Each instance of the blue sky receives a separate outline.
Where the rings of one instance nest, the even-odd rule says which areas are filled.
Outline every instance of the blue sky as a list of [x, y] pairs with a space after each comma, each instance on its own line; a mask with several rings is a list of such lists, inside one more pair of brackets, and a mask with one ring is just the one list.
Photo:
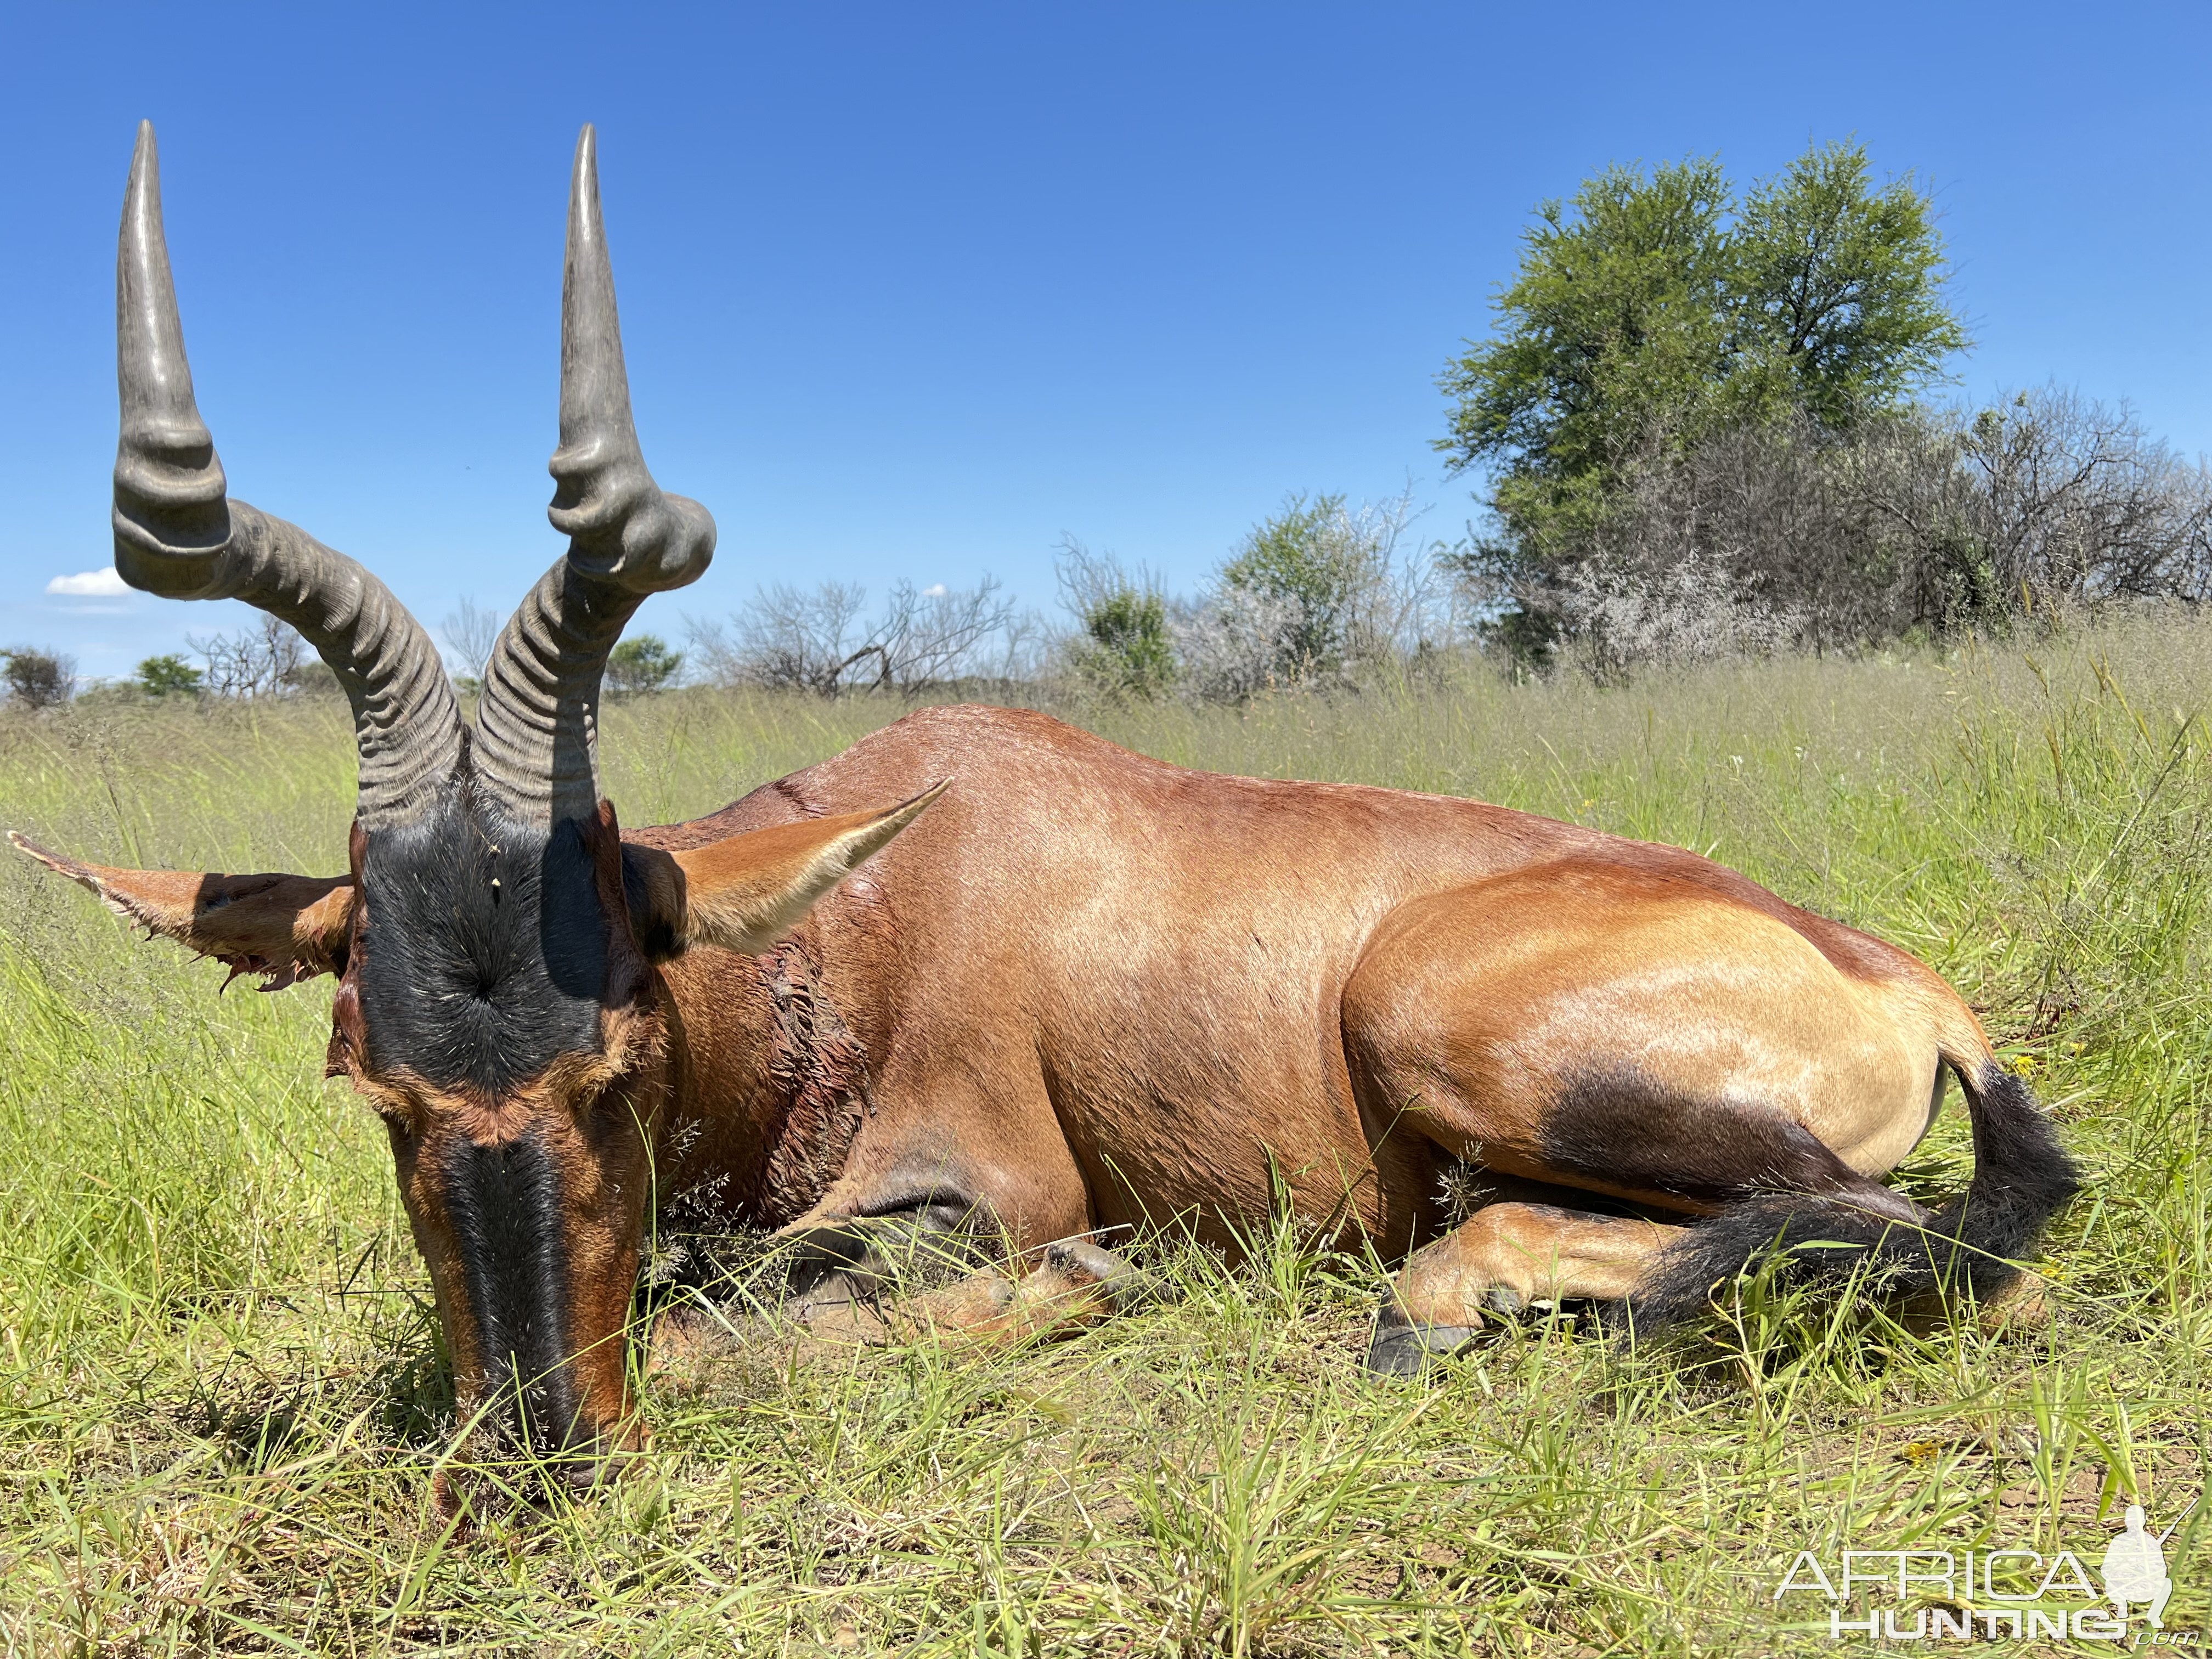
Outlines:
[[1958, 366], [1963, 394], [2052, 380], [2136, 406], [2186, 454], [2212, 449], [2212, 133], [2205, 92], [2212, 15], [2204, 7], [1533, 7], [1130, 5], [439, 8], [11, 7], [0, 21], [0, 450], [13, 495], [0, 529], [0, 643], [52, 644], [100, 676], [236, 621], [223, 607], [46, 593], [51, 580], [107, 565], [114, 232], [136, 120], [158, 124], [171, 243], [196, 380], [235, 493], [364, 560], [431, 626], [464, 594], [504, 611], [561, 549], [544, 515], [555, 425], [562, 203], [577, 126], [594, 119], [640, 431], [656, 476], [716, 514], [720, 551], [701, 585], [651, 602], [637, 626], [680, 636], [684, 617], [726, 614], [768, 580], [966, 584], [988, 570], [1048, 606], [1053, 544], [1066, 532], [1194, 586], [1245, 527], [1295, 489], [1384, 496], [1411, 482], [1437, 533], [1456, 533], [1470, 502], [1429, 447], [1443, 419], [1432, 376], [1463, 337], [1480, 335], [1533, 206], [1608, 162], [1717, 152], [1740, 178], [1774, 170], [1813, 140], [1857, 135], [1886, 171], [1913, 171], [1935, 188], [1978, 348]]

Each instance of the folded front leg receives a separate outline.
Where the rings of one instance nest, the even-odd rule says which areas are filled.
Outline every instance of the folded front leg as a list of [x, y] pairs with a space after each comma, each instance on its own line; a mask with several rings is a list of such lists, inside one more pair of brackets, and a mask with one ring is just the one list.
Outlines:
[[1010, 1263], [1010, 1271], [985, 1271], [905, 1302], [890, 1312], [894, 1327], [908, 1334], [997, 1342], [1085, 1329], [1141, 1299], [1143, 1279], [1126, 1259], [1086, 1240], [1072, 1238], [1048, 1245], [1030, 1263]]

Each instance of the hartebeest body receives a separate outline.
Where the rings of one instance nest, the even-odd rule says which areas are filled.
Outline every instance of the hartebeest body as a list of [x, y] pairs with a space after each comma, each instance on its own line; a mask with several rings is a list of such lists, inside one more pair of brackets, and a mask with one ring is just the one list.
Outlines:
[[[1096, 1241], [1150, 1222], [1231, 1244], [1283, 1200], [1410, 1258], [1378, 1320], [1370, 1364], [1400, 1370], [1465, 1339], [1485, 1309], [1586, 1297], [1665, 1321], [1705, 1308], [1712, 1284], [1777, 1243], [1844, 1242], [1809, 1259], [1881, 1267], [1894, 1289], [1998, 1289], [2076, 1182], [2048, 1124], [1948, 986], [1905, 952], [1810, 914], [1701, 858], [1472, 802], [1370, 788], [1224, 777], [1166, 766], [1036, 714], [977, 707], [925, 710], [704, 820], [622, 836], [597, 784], [592, 720], [605, 653], [646, 594], [695, 579], [712, 553], [712, 520], [653, 484], [632, 431], [587, 127], [571, 197], [556, 521], [572, 545], [506, 627], [468, 728], [427, 638], [376, 579], [286, 524], [233, 501], [193, 402], [161, 236], [151, 130], [143, 130], [126, 202], [118, 289], [124, 431], [115, 486], [117, 568], [133, 585], [178, 597], [236, 596], [291, 620], [332, 665], [354, 702], [362, 768], [348, 876], [329, 878], [115, 871], [28, 848], [150, 929], [276, 983], [336, 974], [329, 1063], [382, 1114], [465, 1403], [590, 1472], [632, 1434], [623, 1347], [646, 1224], [656, 1200], [685, 1194], [729, 1219], [781, 1227], [824, 1261], [858, 1269], [881, 1232], [985, 1222], [1010, 1252], [1004, 1267], [930, 1295], [939, 1325], [1001, 1328], [1111, 1304], [1120, 1264]], [[1975, 1127], [1976, 1177], [1965, 1197], [1930, 1215], [1881, 1184], [1937, 1110], [1947, 1068], [1960, 1079]], [[1441, 1176], [1478, 1168], [1489, 1199], [1462, 1220], [1445, 1211]]]

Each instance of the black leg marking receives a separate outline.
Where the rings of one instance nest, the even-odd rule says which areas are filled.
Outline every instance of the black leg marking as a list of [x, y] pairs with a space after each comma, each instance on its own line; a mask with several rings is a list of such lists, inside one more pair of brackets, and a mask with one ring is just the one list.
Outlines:
[[1702, 1203], [1724, 1204], [1774, 1192], [1831, 1194], [1872, 1215], [1917, 1224], [1926, 1214], [1904, 1196], [1857, 1172], [1802, 1126], [1775, 1112], [1688, 1097], [1666, 1088], [1632, 1067], [1586, 1073], [1563, 1091], [1546, 1115], [1540, 1134], [1540, 1155], [1550, 1167], [1616, 1187], [1676, 1196]]
[[1968, 1191], [1933, 1213], [1901, 1218], [1865, 1201], [1863, 1189], [1817, 1200], [1771, 1193], [1753, 1197], [1691, 1229], [1663, 1253], [1630, 1299], [1639, 1328], [1649, 1328], [1702, 1318], [1735, 1277], [1759, 1261], [1779, 1256], [1790, 1278], [1801, 1283], [1838, 1284], [1855, 1272], [1869, 1272], [1885, 1297], [1990, 1297], [2018, 1277], [2014, 1262], [2032, 1251], [2047, 1223], [2079, 1192], [2082, 1176], [2023, 1082], [1991, 1061], [1962, 1081], [1974, 1133], [1976, 1169]]

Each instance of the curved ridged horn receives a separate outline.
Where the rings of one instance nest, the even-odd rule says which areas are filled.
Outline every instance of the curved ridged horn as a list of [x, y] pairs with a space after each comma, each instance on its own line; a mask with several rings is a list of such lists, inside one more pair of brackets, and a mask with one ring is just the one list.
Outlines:
[[172, 599], [237, 599], [289, 623], [331, 665], [352, 704], [359, 756], [358, 817], [370, 830], [410, 817], [460, 766], [463, 734], [450, 683], [428, 636], [378, 579], [290, 524], [227, 497], [225, 474], [196, 405], [163, 232], [155, 141], [151, 122], [142, 122], [127, 188], [118, 254], [118, 368], [122, 427], [114, 477], [114, 567], [130, 586]]
[[536, 586], [506, 626], [486, 666], [472, 753], [477, 776], [519, 817], [546, 827], [595, 812], [600, 794], [596, 767], [596, 714], [605, 662], [631, 615], [650, 593], [690, 583], [708, 568], [716, 537], [713, 519], [698, 502], [660, 491], [645, 465], [632, 418], [610, 260], [600, 214], [594, 129], [585, 125], [575, 153], [564, 267], [560, 443], [550, 463], [557, 486], [548, 517], [570, 540], [569, 550]]

